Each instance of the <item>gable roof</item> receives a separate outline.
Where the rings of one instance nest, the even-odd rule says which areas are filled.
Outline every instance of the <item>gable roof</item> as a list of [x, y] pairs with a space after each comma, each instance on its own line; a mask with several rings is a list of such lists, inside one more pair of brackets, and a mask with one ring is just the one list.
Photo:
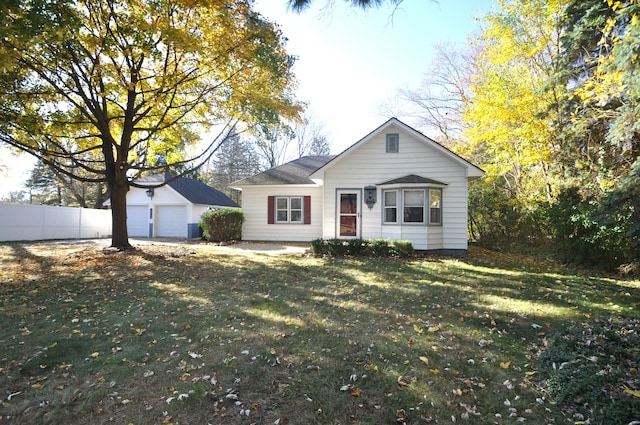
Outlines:
[[315, 171], [333, 159], [336, 155], [323, 155], [321, 156], [306, 156], [246, 178], [240, 180], [232, 183], [232, 186], [237, 187], [252, 185], [269, 185], [292, 184], [315, 184], [309, 177]]
[[163, 173], [147, 176], [136, 181], [139, 183], [146, 183], [155, 184], [167, 182], [167, 185], [173, 189], [190, 202], [194, 204], [221, 206], [235, 208], [240, 206], [223, 193], [207, 185], [200, 181], [183, 177], [176, 177], [170, 173]]
[[413, 174], [411, 174], [406, 176], [394, 179], [384, 182], [377, 184], [380, 186], [398, 184], [429, 184], [446, 185], [448, 184], [433, 179], [427, 178]]
[[392, 125], [397, 125], [415, 136], [426, 145], [437, 151], [446, 157], [451, 159], [467, 169], [467, 175], [469, 178], [480, 177], [484, 176], [484, 171], [475, 165], [453, 152], [417, 130], [394, 117], [388, 120], [380, 126], [372, 131], [364, 137], [341, 153], [337, 155], [330, 161], [312, 173], [309, 177], [320, 176], [320, 173], [336, 164], [350, 152], [354, 150], [367, 141], [374, 135], [383, 131], [388, 127]]

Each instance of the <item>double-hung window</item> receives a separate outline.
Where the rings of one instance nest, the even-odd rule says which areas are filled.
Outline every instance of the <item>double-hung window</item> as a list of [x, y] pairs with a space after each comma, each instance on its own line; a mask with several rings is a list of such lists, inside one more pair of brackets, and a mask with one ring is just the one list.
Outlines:
[[404, 223], [424, 223], [425, 221], [424, 213], [425, 207], [425, 190], [421, 189], [405, 189], [403, 192], [403, 219]]
[[384, 212], [383, 223], [397, 223], [398, 219], [398, 213], [397, 215], [398, 205], [398, 190], [388, 190], [383, 192], [383, 206]]
[[440, 189], [429, 189], [429, 224], [442, 224], [442, 214], [441, 197], [442, 193]]
[[303, 223], [303, 197], [276, 197], [275, 202], [276, 223]]

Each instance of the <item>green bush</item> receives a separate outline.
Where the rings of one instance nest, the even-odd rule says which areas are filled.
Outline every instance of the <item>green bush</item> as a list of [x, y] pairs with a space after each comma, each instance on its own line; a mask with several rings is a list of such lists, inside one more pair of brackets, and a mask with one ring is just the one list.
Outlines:
[[640, 401], [634, 395], [627, 392], [624, 388], [639, 389], [640, 379], [636, 373], [640, 359], [638, 352], [640, 345], [640, 319], [611, 317], [583, 323], [575, 323], [549, 339], [549, 345], [540, 356], [537, 369], [549, 393], [566, 411], [583, 416], [590, 423], [607, 425], [626, 424], [640, 417]]
[[556, 246], [557, 255], [563, 260], [573, 263], [599, 267], [605, 269], [610, 269], [638, 260], [640, 253], [640, 191], [636, 185], [627, 184], [605, 196], [602, 200], [591, 197], [584, 198], [578, 187], [569, 187], [559, 194], [555, 202], [549, 205], [546, 212], [548, 227], [552, 232]]
[[409, 240], [394, 240], [392, 243], [392, 248], [391, 250], [392, 254], [401, 258], [408, 258], [413, 256], [414, 252], [413, 243]]
[[391, 255], [392, 251], [388, 240], [382, 239], [377, 239], [370, 241], [370, 247], [369, 245], [370, 255], [376, 257], [387, 257]]
[[210, 210], [205, 212], [201, 215], [199, 225], [202, 230], [203, 238], [209, 241], [218, 242], [237, 240], [241, 239], [242, 224], [244, 220], [243, 214], [240, 209], [230, 208], [221, 208], [223, 209]]
[[311, 251], [313, 255], [317, 256], [321, 256], [328, 255], [327, 244], [326, 244], [324, 239], [319, 238], [311, 241], [310, 246], [311, 244]]
[[337, 257], [346, 256], [352, 256], [395, 257], [407, 258], [413, 255], [414, 249], [411, 241], [391, 241], [380, 239], [370, 241], [362, 239], [316, 239], [311, 241], [311, 251], [313, 255], [320, 256], [324, 255]]

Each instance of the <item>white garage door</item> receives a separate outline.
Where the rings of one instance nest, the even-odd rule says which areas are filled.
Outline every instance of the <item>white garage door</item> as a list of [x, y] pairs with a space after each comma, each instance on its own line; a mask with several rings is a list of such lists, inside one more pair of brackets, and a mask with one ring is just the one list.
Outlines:
[[127, 206], [127, 227], [129, 236], [138, 237], [149, 237], [149, 217], [148, 219], [149, 210], [147, 206]]
[[156, 209], [157, 237], [179, 237], [183, 238], [187, 237], [187, 229], [186, 206], [158, 206]]

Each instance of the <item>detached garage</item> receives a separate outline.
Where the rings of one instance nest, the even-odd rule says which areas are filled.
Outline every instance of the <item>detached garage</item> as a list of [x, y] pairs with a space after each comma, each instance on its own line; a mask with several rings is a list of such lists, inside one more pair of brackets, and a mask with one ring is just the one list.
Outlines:
[[[200, 237], [198, 225], [202, 213], [209, 209], [226, 208], [239, 208], [238, 204], [221, 192], [199, 181], [181, 177], [177, 178], [169, 172], [150, 176], [137, 180], [137, 184], [148, 186], [148, 188], [140, 188], [132, 187], [127, 195], [127, 223], [129, 237], [161, 237], [184, 238], [196, 238]], [[164, 183], [163, 187], [155, 187]]]

